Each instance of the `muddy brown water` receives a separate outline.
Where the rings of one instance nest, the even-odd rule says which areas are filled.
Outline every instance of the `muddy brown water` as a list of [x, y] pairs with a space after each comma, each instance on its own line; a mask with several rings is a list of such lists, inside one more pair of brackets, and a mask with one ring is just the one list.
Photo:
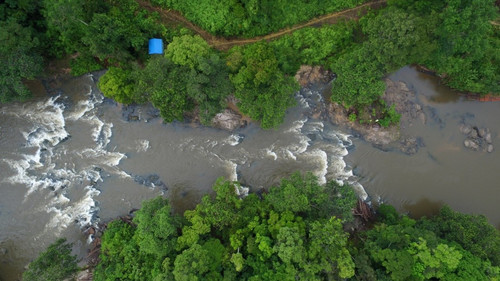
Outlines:
[[81, 257], [85, 255], [87, 242], [80, 231], [87, 225], [109, 220], [140, 207], [141, 201], [161, 195], [171, 199], [174, 209], [179, 212], [195, 206], [201, 196], [210, 192], [212, 184], [220, 177], [241, 181], [246, 187], [255, 190], [277, 184], [279, 180], [298, 170], [311, 171], [323, 182], [336, 180], [356, 183], [355, 179], [343, 159], [352, 143], [348, 136], [337, 130], [327, 122], [308, 117], [312, 107], [323, 103], [321, 92], [304, 89], [296, 94], [297, 106], [289, 110], [284, 123], [277, 129], [264, 131], [254, 124], [235, 132], [231, 132], [181, 123], [165, 124], [158, 118], [145, 117], [149, 109], [137, 109], [134, 114], [141, 121], [129, 122], [123, 118], [121, 107], [109, 100], [105, 100], [96, 88], [94, 76], [88, 75], [50, 84], [55, 88], [50, 98], [40, 92], [32, 102], [0, 106], [0, 273], [1, 279], [16, 280], [25, 265], [50, 243], [62, 236], [75, 243], [75, 253]]
[[126, 214], [132, 209], [139, 208], [141, 201], [161, 195], [170, 198], [175, 210], [180, 212], [194, 206], [203, 194], [207, 194], [218, 177], [241, 181], [251, 191], [277, 184], [280, 178], [285, 177], [297, 170], [311, 171], [323, 181], [337, 180], [357, 185], [360, 196], [367, 196], [356, 182], [362, 183], [371, 198], [379, 198], [415, 215], [432, 213], [445, 203], [460, 211], [485, 214], [494, 225], [499, 225], [498, 199], [500, 194], [498, 170], [500, 166], [497, 149], [493, 153], [473, 152], [463, 149], [463, 137], [458, 130], [458, 123], [465, 121], [480, 127], [489, 127], [494, 137], [493, 144], [497, 146], [500, 127], [494, 120], [500, 120], [500, 103], [484, 103], [463, 101], [432, 78], [405, 67], [391, 77], [406, 82], [417, 92], [419, 101], [434, 113], [425, 125], [415, 122], [414, 126], [402, 129], [403, 134], [419, 136], [425, 144], [416, 155], [408, 156], [396, 151], [384, 152], [341, 131], [329, 122], [312, 118], [311, 110], [323, 102], [320, 89], [304, 89], [296, 94], [297, 106], [289, 110], [284, 123], [277, 129], [265, 131], [253, 124], [234, 132], [179, 123], [163, 124], [160, 119], [144, 118], [145, 111], [138, 113], [140, 122], [129, 122], [124, 120], [120, 106], [104, 99], [95, 86], [96, 76], [89, 75], [65, 80], [55, 86], [59, 95], [38, 93], [33, 101], [0, 106], [0, 280], [17, 280], [26, 264], [49, 244], [62, 236], [75, 243], [74, 252], [81, 257], [85, 256], [87, 242], [81, 231], [82, 227]]
[[[361, 177], [360, 182], [373, 199], [388, 202], [417, 217], [435, 213], [444, 203], [456, 210], [467, 213], [486, 215], [492, 224], [500, 229], [500, 102], [479, 102], [466, 100], [457, 93], [440, 84], [436, 77], [421, 73], [410, 67], [406, 67], [391, 75], [391, 79], [407, 83], [409, 88], [415, 91], [418, 102], [422, 105], [427, 116], [426, 125], [417, 120], [412, 126], [401, 128], [401, 135], [419, 137], [424, 144], [415, 155], [409, 156], [397, 151], [383, 152], [358, 139], [354, 139], [354, 148], [347, 158], [347, 162], [354, 167], [356, 173]], [[492, 153], [467, 150], [464, 146], [465, 136], [458, 130], [461, 123], [490, 128], [495, 149]]]

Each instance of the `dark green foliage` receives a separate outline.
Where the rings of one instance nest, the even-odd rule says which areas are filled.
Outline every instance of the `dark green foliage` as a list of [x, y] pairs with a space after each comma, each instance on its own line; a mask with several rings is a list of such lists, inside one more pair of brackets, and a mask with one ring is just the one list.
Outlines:
[[[339, 76], [332, 86], [332, 100], [356, 111], [363, 111], [373, 104], [381, 103], [380, 98], [385, 88], [381, 78], [388, 73], [408, 64], [419, 63], [434, 69], [444, 77], [444, 82], [450, 86], [462, 90], [483, 93], [493, 92], [498, 93], [500, 89], [500, 60], [500, 41], [492, 36], [492, 26], [489, 21], [498, 16], [492, 0], [472, 1], [451, 0], [445, 1], [389, 1], [389, 7], [367, 15], [360, 20], [361, 29], [357, 40], [361, 42], [333, 61], [330, 69]], [[377, 118], [382, 126], [399, 123], [399, 116], [393, 108], [377, 109]]]
[[[207, 44], [199, 37], [185, 35], [183, 41], [174, 40], [177, 44], [169, 45], [165, 56], [152, 56], [144, 68], [134, 73], [136, 82], [134, 96], [144, 100], [148, 99], [158, 108], [163, 119], [168, 122], [175, 120], [182, 120], [185, 112], [193, 109], [195, 105], [199, 107], [200, 121], [204, 124], [210, 124], [213, 117], [224, 108], [226, 98], [233, 90], [224, 61], [206, 45], [205, 51], [193, 53], [184, 49], [180, 43], [196, 38]], [[166, 57], [173, 59], [175, 63]]]
[[89, 55], [81, 55], [76, 58], [71, 60], [70, 62], [71, 70], [71, 74], [74, 76], [78, 76], [95, 71], [103, 69], [102, 68], [102, 67], [97, 61], [95, 58]]
[[351, 107], [362, 108], [367, 106], [378, 100], [383, 94], [385, 90], [385, 84], [381, 79], [384, 75], [383, 66], [366, 46], [360, 46], [341, 56], [335, 61], [331, 67], [332, 71], [337, 74], [337, 78], [333, 83], [331, 100], [335, 102], [341, 103], [347, 108]]
[[262, 128], [274, 128], [281, 124], [285, 115], [286, 109], [295, 104], [293, 93], [298, 89], [298, 85], [293, 77], [286, 76], [279, 70], [276, 57], [273, 48], [264, 42], [260, 42], [243, 48], [235, 47], [230, 53], [227, 59], [229, 68], [236, 72], [230, 78], [236, 89], [235, 95], [240, 101], [238, 105], [241, 111], [255, 120], [260, 120]]
[[465, 249], [469, 251], [474, 255], [482, 259], [489, 259], [493, 265], [500, 266], [500, 235], [499, 231], [489, 224], [485, 216], [479, 215], [471, 215], [463, 214], [453, 211], [450, 207], [446, 206], [440, 210], [439, 215], [421, 221], [422, 227], [430, 230], [436, 233], [440, 238], [459, 243]]
[[28, 269], [23, 274], [23, 280], [28, 281], [61, 281], [71, 277], [72, 275], [76, 273], [78, 269], [76, 256], [72, 256], [71, 253], [72, 244], [66, 243], [66, 239], [59, 239], [47, 248], [47, 250], [40, 254], [38, 258], [29, 264]]
[[[362, 245], [356, 253], [355, 262], [363, 277], [358, 280], [376, 275], [379, 280], [435, 280], [482, 280], [497, 280], [500, 268], [491, 265], [490, 261], [485, 258], [483, 253], [483, 258], [469, 250], [473, 240], [465, 242], [452, 236], [455, 231], [449, 231], [451, 237], [445, 237], [440, 231], [441, 224], [446, 225], [449, 218], [455, 228], [462, 226], [470, 230], [470, 237], [476, 239], [482, 239], [482, 234], [475, 232], [477, 225], [471, 225], [463, 222], [468, 216], [456, 213], [445, 207], [443, 214], [432, 218], [416, 221], [405, 216], [400, 216], [391, 205], [381, 205], [378, 211], [380, 223], [371, 230], [361, 234]], [[492, 226], [483, 221], [484, 227], [489, 226], [492, 230], [496, 231]], [[495, 233], [487, 235], [489, 239], [495, 239]], [[496, 232], [496, 240], [500, 236]]]
[[437, 53], [427, 62], [429, 66], [445, 76], [445, 82], [451, 87], [462, 90], [483, 93], [494, 92], [499, 93], [500, 69], [499, 59], [500, 47], [497, 40], [492, 38], [493, 26], [489, 22], [499, 16], [493, 0], [466, 1], [462, 0], [449, 0], [439, 16], [441, 25], [434, 31], [439, 43]]
[[281, 37], [269, 43], [274, 48], [280, 69], [287, 74], [294, 75], [301, 65], [320, 65], [329, 66], [328, 61], [332, 59], [339, 54], [352, 43], [354, 23], [341, 23], [334, 25], [329, 25], [318, 28], [307, 27], [296, 31], [291, 34]]
[[195, 68], [191, 69], [189, 80], [187, 87], [187, 95], [194, 100], [199, 109], [200, 119], [203, 124], [210, 124], [213, 117], [223, 109], [226, 105], [226, 99], [228, 95], [232, 93], [234, 89], [229, 77], [226, 65], [224, 60], [220, 58], [218, 54], [211, 54], [204, 57], [199, 57]]
[[[348, 186], [341, 187], [333, 181], [324, 186], [318, 185], [316, 178], [310, 174], [303, 176], [297, 173], [282, 181], [280, 187], [272, 187], [264, 199], [252, 194], [244, 198], [239, 197], [240, 183], [218, 179], [213, 188], [216, 194], [204, 196], [195, 209], [186, 211], [182, 220], [172, 213], [168, 201], [158, 198], [145, 202], [134, 218], [135, 226], [119, 221], [110, 223], [102, 239], [101, 261], [95, 271], [94, 280], [315, 280], [393, 280], [496, 280], [500, 275], [500, 267], [492, 265], [488, 259], [482, 258], [461, 246], [477, 242], [483, 246], [485, 241], [477, 238], [498, 239], [488, 229], [482, 219], [458, 214], [446, 208], [438, 217], [417, 221], [398, 214], [392, 206], [382, 204], [378, 210], [379, 220], [371, 230], [355, 233], [356, 239], [350, 243], [341, 221], [335, 217], [340, 215], [346, 222], [357, 200]], [[459, 230], [457, 238], [442, 232], [448, 226], [458, 228], [470, 228], [469, 241], [462, 240]], [[486, 231], [486, 236], [481, 236], [479, 228]]]
[[351, 187], [347, 185], [342, 186], [334, 181], [330, 181], [324, 186], [319, 185], [315, 176], [309, 173], [302, 177], [299, 173], [295, 173], [288, 179], [283, 179], [279, 187], [271, 189], [269, 193], [265, 196], [265, 200], [278, 212], [290, 211], [294, 213], [304, 214], [308, 217], [324, 218], [328, 218], [334, 215], [343, 219], [345, 223], [353, 220], [352, 210], [355, 208], [357, 200], [356, 195]]
[[122, 103], [127, 104], [133, 103], [141, 100], [140, 96], [136, 95], [135, 88], [135, 83], [133, 74], [132, 70], [124, 69], [122, 68], [110, 67], [108, 71], [101, 77], [98, 83], [99, 88], [103, 93], [107, 97], [112, 98], [118, 102]]
[[385, 107], [386, 110], [384, 110], [384, 116], [383, 118], [379, 120], [379, 124], [384, 127], [387, 127], [391, 125], [398, 124], [400, 120], [401, 114], [397, 113], [395, 109], [395, 105], [394, 104], [389, 108]]
[[420, 39], [416, 31], [418, 22], [416, 16], [394, 7], [389, 7], [380, 11], [379, 13], [366, 16], [361, 20], [362, 31], [366, 36], [366, 40], [363, 45], [366, 50], [373, 54], [375, 60], [379, 62], [384, 73], [392, 72], [409, 63], [413, 62], [415, 58], [412, 58], [413, 49]]
[[[239, 184], [220, 179], [214, 184], [215, 196], [205, 196], [194, 210], [186, 211], [182, 222], [172, 215], [168, 203], [159, 197], [143, 204], [143, 208], [137, 212], [135, 220], [137, 228], [119, 221], [110, 224], [103, 238], [101, 264], [96, 268], [95, 280], [273, 280], [277, 278], [288, 280], [328, 280], [334, 278], [348, 278], [354, 275], [354, 265], [347, 247], [348, 234], [343, 231], [341, 221], [335, 218], [326, 203], [328, 196], [313, 207], [319, 211], [321, 220], [315, 212], [304, 212], [305, 205], [294, 211], [280, 209], [252, 194], [242, 200], [238, 196]], [[306, 197], [311, 202], [315, 202], [313, 192], [322, 193], [323, 189], [310, 174], [305, 177], [296, 174], [287, 182], [297, 184], [286, 191], [298, 195], [302, 182], [310, 185]]]
[[312, 1], [296, 0], [284, 1], [226, 0], [208, 1], [210, 0], [196, 1], [190, 0], [186, 1], [176, 0], [154, 0], [153, 3], [180, 11], [184, 14], [183, 15], [209, 32], [215, 34], [227, 36], [242, 35], [247, 37], [266, 34], [294, 24], [308, 20], [316, 16], [353, 7], [368, 1], [361, 0], [327, 1], [314, 0]]
[[184, 35], [179, 37], [174, 37], [172, 41], [168, 46], [165, 52], [165, 57], [169, 59], [176, 64], [183, 66], [187, 66], [193, 69], [199, 64], [199, 59], [202, 58], [207, 57], [211, 51], [210, 47], [206, 41], [198, 35], [193, 36], [189, 35]]
[[141, 209], [136, 214], [134, 221], [137, 225], [135, 234], [135, 239], [141, 251], [150, 254], [152, 254], [162, 259], [172, 253], [175, 247], [177, 234], [177, 229], [180, 225], [179, 219], [172, 215], [171, 209], [168, 201], [159, 197], [145, 203]]
[[134, 238], [135, 228], [125, 222], [119, 221], [114, 221], [109, 224], [102, 238], [100, 261], [94, 272], [93, 280], [99, 281], [110, 280], [152, 280], [156, 276], [162, 276], [164, 267], [168, 267], [168, 259], [163, 260], [154, 255], [141, 251], [139, 246]]
[[0, 62], [2, 65], [0, 69], [0, 103], [3, 103], [15, 100], [26, 100], [31, 94], [22, 81], [24, 79], [32, 79], [41, 73], [43, 60], [38, 52], [39, 40], [34, 33], [32, 28], [23, 26], [12, 17], [4, 21], [0, 21], [0, 42], [3, 42], [0, 46]]
[[379, 221], [386, 224], [391, 225], [398, 223], [400, 218], [400, 215], [392, 205], [384, 204], [383, 204], [378, 207], [377, 212], [378, 216], [377, 217]]
[[192, 109], [194, 105], [187, 95], [187, 85], [189, 81], [190, 68], [186, 67], [177, 66], [169, 60], [161, 56], [155, 56], [149, 60], [145, 68], [138, 74], [138, 85], [136, 89], [137, 94], [148, 97], [154, 106], [159, 109], [162, 117], [166, 122], [171, 122], [175, 120], [183, 120], [183, 113]]

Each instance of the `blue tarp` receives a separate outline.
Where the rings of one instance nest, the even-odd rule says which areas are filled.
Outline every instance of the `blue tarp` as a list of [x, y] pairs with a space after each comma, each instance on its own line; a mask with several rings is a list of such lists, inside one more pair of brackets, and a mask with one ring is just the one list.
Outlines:
[[163, 54], [163, 44], [162, 39], [154, 38], [150, 39], [149, 40], [149, 54]]

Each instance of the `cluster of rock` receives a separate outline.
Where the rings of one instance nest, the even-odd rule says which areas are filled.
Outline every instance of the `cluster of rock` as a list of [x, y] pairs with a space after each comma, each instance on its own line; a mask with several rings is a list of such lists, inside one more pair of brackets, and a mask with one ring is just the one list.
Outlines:
[[400, 151], [408, 155], [412, 155], [417, 153], [418, 152], [420, 147], [424, 147], [425, 146], [421, 137], [416, 137], [411, 136], [407, 137], [401, 138], [400, 143]]
[[416, 94], [408, 88], [406, 84], [400, 81], [393, 81], [389, 79], [384, 79], [387, 86], [384, 94], [382, 98], [388, 106], [394, 105], [396, 112], [401, 113], [401, 126], [412, 126], [414, 120], [420, 120], [422, 124], [425, 124], [427, 118], [425, 114], [421, 105], [417, 103]]
[[148, 122], [160, 116], [159, 110], [155, 108], [150, 104], [145, 104], [143, 105], [122, 105], [122, 118], [128, 122], [132, 122], [141, 121]]
[[303, 87], [305, 87], [315, 83], [327, 83], [333, 80], [336, 76], [335, 74], [328, 71], [319, 66], [302, 65], [297, 72], [295, 76], [296, 81]]
[[459, 128], [461, 133], [467, 136], [464, 142], [464, 146], [469, 149], [475, 151], [483, 151], [491, 153], [494, 149], [492, 142], [492, 136], [489, 128], [478, 128], [477, 126], [473, 126], [468, 124], [461, 124]]
[[167, 190], [167, 188], [166, 184], [162, 181], [161, 180], [159, 176], [155, 174], [152, 174], [148, 175], [143, 175], [145, 176], [137, 175], [133, 175], [133, 178], [136, 183], [149, 187], [153, 188], [154, 187], [158, 187], [162, 189], [163, 190]]
[[217, 128], [230, 131], [243, 127], [247, 125], [247, 121], [243, 120], [241, 115], [230, 109], [225, 109], [223, 112], [219, 113], [213, 118], [212, 123], [215, 128]]

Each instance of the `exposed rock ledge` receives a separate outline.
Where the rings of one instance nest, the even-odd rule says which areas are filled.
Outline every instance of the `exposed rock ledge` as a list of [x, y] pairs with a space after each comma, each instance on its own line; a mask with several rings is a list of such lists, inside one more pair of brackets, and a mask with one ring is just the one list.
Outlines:
[[243, 120], [241, 115], [237, 113], [230, 109], [226, 109], [221, 113], [219, 113], [213, 118], [212, 123], [215, 128], [217, 128], [231, 131], [245, 126], [247, 122]]
[[367, 124], [361, 124], [357, 122], [351, 122], [348, 118], [347, 110], [343, 106], [334, 103], [330, 104], [328, 109], [330, 120], [334, 123], [352, 130], [355, 135], [374, 145], [384, 149], [391, 149], [396, 148], [407, 154], [413, 154], [417, 152], [419, 147], [423, 145], [421, 139], [409, 136], [401, 136], [400, 131], [400, 127], [412, 126], [415, 121], [425, 123], [427, 118], [420, 105], [418, 104], [414, 93], [408, 89], [405, 83], [401, 82], [396, 82], [389, 79], [385, 80], [387, 87], [382, 99], [390, 106], [395, 105], [395, 110], [401, 114], [401, 121], [400, 126], [392, 126], [385, 128], [377, 123]]

